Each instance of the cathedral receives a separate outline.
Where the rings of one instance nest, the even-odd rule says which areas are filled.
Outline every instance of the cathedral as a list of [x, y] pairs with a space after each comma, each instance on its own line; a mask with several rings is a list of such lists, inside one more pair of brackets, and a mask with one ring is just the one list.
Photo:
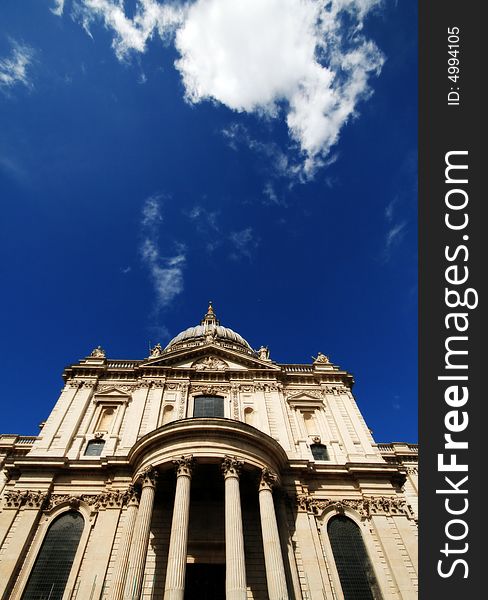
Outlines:
[[375, 442], [357, 406], [352, 392], [353, 376], [319, 352], [310, 364], [278, 364], [264, 345], [255, 351], [241, 335], [221, 325], [211, 304], [200, 323], [181, 332], [163, 348], [158, 343], [147, 358], [132, 360], [108, 358], [101, 347], [63, 371], [64, 389], [37, 436], [0, 435], [0, 599], [7, 600], [412, 600], [417, 599], [417, 444]]

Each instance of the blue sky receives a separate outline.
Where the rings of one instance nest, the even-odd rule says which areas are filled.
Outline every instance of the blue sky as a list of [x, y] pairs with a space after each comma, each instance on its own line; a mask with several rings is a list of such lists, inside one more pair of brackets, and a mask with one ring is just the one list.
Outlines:
[[355, 397], [377, 441], [417, 441], [417, 7], [414, 1], [384, 2], [376, 0], [197, 0], [190, 2], [91, 0], [4, 0], [0, 9], [0, 147], [1, 251], [2, 408], [0, 431], [35, 435], [59, 396], [62, 369], [101, 344], [110, 358], [145, 358], [149, 344], [164, 344], [181, 330], [200, 322], [210, 298], [222, 323], [236, 330], [256, 348], [265, 343], [275, 361], [309, 363], [319, 350], [355, 376]]

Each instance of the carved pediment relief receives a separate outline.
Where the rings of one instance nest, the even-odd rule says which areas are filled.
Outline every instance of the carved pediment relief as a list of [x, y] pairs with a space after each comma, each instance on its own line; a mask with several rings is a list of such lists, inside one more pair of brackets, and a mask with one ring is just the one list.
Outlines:
[[295, 390], [291, 391], [287, 391], [286, 398], [291, 406], [298, 405], [302, 406], [322, 404], [323, 400], [323, 395], [321, 390], [307, 390], [306, 392]]
[[235, 370], [257, 369], [264, 370], [280, 371], [280, 367], [272, 363], [260, 359], [256, 356], [221, 348], [217, 346], [209, 345], [208, 346], [189, 349], [183, 351], [165, 354], [163, 356], [150, 359], [143, 365], [143, 368], [156, 367], [166, 367], [183, 369], [212, 370], [223, 371], [224, 369]]
[[192, 367], [199, 371], [204, 370], [215, 370], [220, 371], [224, 370], [228, 368], [228, 364], [220, 358], [213, 356], [206, 356], [205, 358], [200, 358], [193, 363]]
[[134, 388], [134, 385], [126, 385], [114, 386], [110, 384], [99, 384], [95, 393], [96, 399], [100, 399], [121, 398], [121, 397], [126, 398], [130, 395]]

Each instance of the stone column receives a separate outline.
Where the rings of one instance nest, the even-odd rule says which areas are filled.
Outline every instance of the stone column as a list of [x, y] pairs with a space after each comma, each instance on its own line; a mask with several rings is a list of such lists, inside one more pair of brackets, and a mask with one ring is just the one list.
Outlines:
[[123, 598], [126, 600], [139, 600], [141, 594], [144, 576], [144, 570], [148, 546], [151, 520], [154, 500], [157, 475], [157, 471], [150, 467], [141, 474], [142, 478], [142, 487], [139, 507], [135, 521], [134, 530], [131, 541], [128, 562], [128, 569]]
[[226, 559], [226, 600], [246, 600], [247, 594], [243, 530], [239, 483], [239, 475], [243, 462], [227, 455], [222, 464], [225, 481], [225, 537]]
[[272, 487], [276, 482], [277, 476], [267, 468], [263, 468], [259, 488], [259, 500], [261, 524], [269, 600], [288, 600], [288, 593], [286, 583], [286, 579], [281, 549], [280, 540], [275, 511], [272, 492]]
[[172, 461], [175, 465], [177, 474], [176, 490], [174, 504], [170, 539], [165, 587], [164, 600], [183, 600], [184, 594], [186, 567], [190, 498], [191, 474], [195, 462], [192, 455]]
[[134, 487], [130, 486], [128, 492], [128, 497], [124, 528], [121, 538], [113, 573], [108, 600], [122, 600], [123, 596], [129, 559], [129, 555], [139, 503], [137, 495]]

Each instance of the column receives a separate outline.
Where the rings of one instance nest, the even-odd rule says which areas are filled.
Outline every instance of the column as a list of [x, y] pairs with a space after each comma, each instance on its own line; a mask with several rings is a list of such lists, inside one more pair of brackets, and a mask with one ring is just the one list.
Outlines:
[[109, 600], [122, 600], [124, 590], [130, 550], [139, 503], [137, 495], [134, 487], [130, 486], [128, 492], [128, 498], [124, 528], [117, 554], [117, 557], [113, 573], [109, 596]]
[[190, 497], [191, 476], [194, 463], [192, 455], [172, 461], [176, 468], [177, 478], [169, 548], [165, 587], [164, 600], [183, 600], [184, 594], [186, 568]]
[[272, 488], [276, 482], [277, 476], [267, 468], [263, 468], [259, 488], [259, 500], [261, 524], [269, 600], [288, 600], [288, 593], [286, 583], [286, 579], [276, 518], [272, 492]]
[[139, 508], [135, 522], [133, 535], [131, 541], [128, 562], [128, 566], [127, 577], [123, 596], [124, 600], [139, 600], [142, 589], [144, 574], [144, 570], [149, 539], [150, 528], [155, 491], [157, 471], [150, 466], [141, 474], [142, 478], [142, 487]]
[[226, 455], [222, 464], [225, 483], [225, 537], [226, 559], [226, 600], [246, 600], [247, 594], [243, 530], [239, 483], [239, 475], [243, 462]]

